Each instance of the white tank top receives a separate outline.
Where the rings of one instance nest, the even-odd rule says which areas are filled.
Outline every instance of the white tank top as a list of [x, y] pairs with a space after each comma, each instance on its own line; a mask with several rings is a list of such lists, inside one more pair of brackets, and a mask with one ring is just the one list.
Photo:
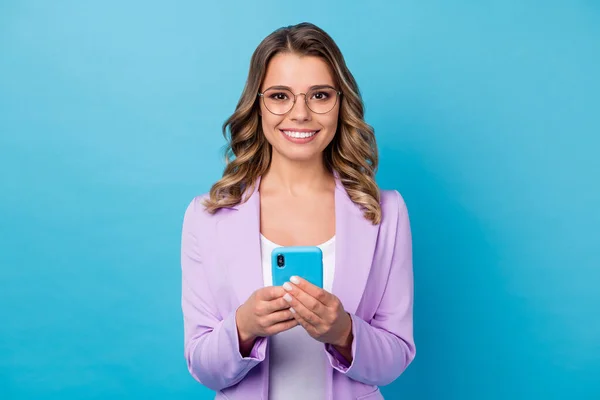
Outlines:
[[[302, 326], [297, 326], [289, 330], [270, 337], [269, 349], [269, 400], [293, 400], [322, 399], [326, 397], [325, 391], [327, 366], [328, 361], [324, 349], [324, 344], [310, 337]], [[335, 236], [326, 242], [318, 246], [323, 251], [323, 288], [330, 293], [333, 282], [335, 259]], [[261, 234], [261, 249], [264, 286], [272, 286], [271, 253], [273, 249], [280, 246], [270, 241]]]

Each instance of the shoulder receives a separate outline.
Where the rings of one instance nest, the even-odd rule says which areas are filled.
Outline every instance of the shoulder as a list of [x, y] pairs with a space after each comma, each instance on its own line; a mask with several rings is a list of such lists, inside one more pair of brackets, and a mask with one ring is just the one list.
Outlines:
[[184, 213], [183, 224], [186, 226], [195, 230], [209, 230], [214, 226], [221, 216], [222, 212], [220, 211], [212, 214], [208, 212], [204, 203], [209, 197], [209, 193], [205, 193], [193, 197], [188, 203]]
[[408, 213], [406, 202], [398, 190], [380, 190], [380, 201], [382, 212], [382, 224], [388, 224], [390, 223], [395, 224], [403, 215], [407, 215]]
[[387, 249], [393, 254], [400, 245], [403, 253], [408, 254], [412, 241], [411, 224], [406, 203], [402, 195], [396, 190], [388, 190], [380, 192], [380, 200], [382, 211], [382, 217], [380, 227], [380, 237], [383, 242], [394, 247], [381, 246]]
[[185, 211], [186, 218], [188, 216], [202, 217], [202, 214], [208, 214], [205, 209], [204, 202], [209, 196], [208, 193], [196, 195], [188, 202]]

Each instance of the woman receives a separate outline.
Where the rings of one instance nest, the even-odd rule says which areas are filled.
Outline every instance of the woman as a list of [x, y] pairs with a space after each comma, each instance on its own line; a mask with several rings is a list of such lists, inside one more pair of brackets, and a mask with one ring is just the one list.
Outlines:
[[[230, 131], [227, 164], [222, 179], [215, 183], [208, 195], [195, 197], [185, 212], [182, 239], [182, 302], [185, 336], [185, 357], [192, 377], [216, 392], [219, 399], [382, 399], [378, 386], [389, 384], [403, 372], [415, 355], [412, 322], [413, 288], [411, 236], [406, 205], [397, 191], [380, 191], [374, 180], [378, 157], [373, 129], [364, 121], [363, 105], [357, 85], [334, 41], [321, 28], [306, 23], [279, 29], [263, 40], [252, 56], [248, 79], [234, 114], [224, 123], [223, 132]], [[316, 245], [323, 249], [323, 290], [296, 276], [281, 287], [272, 287], [270, 253], [275, 246]]]

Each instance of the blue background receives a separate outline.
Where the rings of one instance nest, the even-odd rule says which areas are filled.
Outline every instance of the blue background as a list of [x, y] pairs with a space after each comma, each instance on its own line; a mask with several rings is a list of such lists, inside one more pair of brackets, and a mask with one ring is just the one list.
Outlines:
[[108, 398], [207, 399], [214, 395], [188, 376], [183, 356], [179, 252], [182, 214], [193, 196], [207, 191], [223, 170], [221, 125], [234, 109], [246, 78], [250, 56], [261, 40], [279, 26], [309, 21], [321, 26], [337, 41], [364, 94], [367, 121], [375, 127], [381, 154], [379, 186], [398, 189], [407, 201], [413, 226], [416, 287], [415, 326], [417, 358], [402, 377], [382, 391], [390, 399], [600, 399], [600, 257], [598, 228], [600, 221], [600, 99], [600, 4], [596, 1], [472, 1], [320, 2], [217, 2], [1, 1], [0, 12], [0, 399], [104, 399]]

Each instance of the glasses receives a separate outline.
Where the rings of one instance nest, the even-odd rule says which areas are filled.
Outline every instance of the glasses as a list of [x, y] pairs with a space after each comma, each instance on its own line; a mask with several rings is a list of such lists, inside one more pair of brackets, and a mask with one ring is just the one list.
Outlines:
[[273, 87], [266, 90], [262, 93], [258, 92], [258, 96], [262, 97], [264, 104], [268, 111], [276, 115], [283, 115], [288, 113], [293, 107], [296, 102], [297, 96], [304, 95], [307, 107], [313, 112], [319, 114], [323, 114], [327, 113], [333, 109], [337, 103], [338, 97], [343, 93], [330, 86], [321, 86], [310, 89], [307, 93], [293, 94], [289, 89], [281, 87]]

